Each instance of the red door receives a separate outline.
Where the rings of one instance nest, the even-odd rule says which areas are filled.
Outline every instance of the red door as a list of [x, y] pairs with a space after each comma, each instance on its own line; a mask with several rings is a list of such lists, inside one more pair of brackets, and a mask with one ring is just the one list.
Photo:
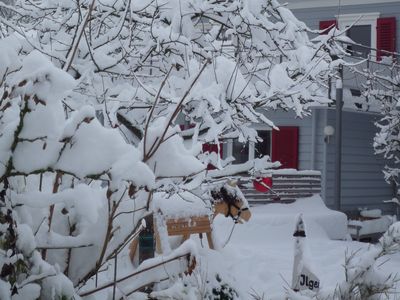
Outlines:
[[272, 161], [278, 161], [283, 165], [279, 168], [289, 168], [298, 169], [298, 149], [299, 131], [298, 127], [292, 127], [279, 126], [279, 130], [273, 130], [272, 135]]

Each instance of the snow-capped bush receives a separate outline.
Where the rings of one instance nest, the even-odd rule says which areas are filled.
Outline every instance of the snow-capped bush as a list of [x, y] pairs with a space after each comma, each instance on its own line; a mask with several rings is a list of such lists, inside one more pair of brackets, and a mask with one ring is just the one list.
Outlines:
[[[58, 1], [48, 0], [28, 1], [17, 0], [7, 23], [0, 28], [10, 37], [0, 41], [0, 95], [0, 182], [16, 228], [32, 228], [31, 234], [24, 229], [17, 253], [24, 252], [24, 240], [33, 240], [29, 247], [41, 261], [70, 280], [56, 290], [59, 297], [72, 286], [75, 291], [86, 287], [91, 279], [109, 266], [109, 261], [121, 253], [141, 225], [140, 219], [153, 210], [152, 199], [167, 195], [164, 200], [169, 201], [184, 191], [207, 201], [214, 182], [241, 172], [263, 173], [273, 166], [267, 158], [257, 159], [233, 168], [231, 158], [224, 160], [212, 153], [202, 153], [202, 143], [222, 143], [231, 138], [238, 138], [241, 142], [258, 140], [252, 123], [274, 124], [263, 115], [264, 110], [280, 108], [294, 111], [299, 116], [307, 115], [310, 104], [327, 102], [324, 82], [331, 72], [332, 63], [328, 50], [331, 36], [311, 42], [307, 35], [309, 29], [286, 8], [274, 0], [198, 1], [187, 0], [103, 1]], [[44, 298], [55, 297], [43, 280], [38, 290]], [[208, 162], [216, 166], [217, 170], [207, 172]], [[219, 293], [231, 292], [222, 283]], [[23, 272], [29, 275], [29, 267]]]
[[[2, 197], [1, 212], [1, 254], [2, 280], [7, 283], [11, 294], [26, 294], [25, 287], [32, 289], [32, 300], [40, 295], [45, 299], [65, 296], [69, 298], [75, 295], [74, 285], [85, 282], [104, 264], [112, 253], [123, 247], [135, 224], [126, 220], [122, 213], [137, 204], [124, 192], [132, 185], [138, 188], [145, 186], [149, 188], [154, 185], [154, 173], [142, 162], [139, 150], [125, 142], [117, 130], [105, 128], [94, 118], [94, 110], [90, 107], [83, 107], [66, 118], [62, 106], [62, 101], [66, 93], [74, 87], [74, 80], [63, 71], [55, 67], [40, 52], [34, 51], [24, 58], [11, 61], [8, 70], [16, 69], [11, 63], [16, 64], [17, 69], [11, 73], [7, 71], [1, 86], [2, 96], [0, 112], [0, 126], [2, 134], [0, 138], [1, 156], [0, 179]], [[126, 165], [137, 172], [126, 170]], [[60, 282], [59, 278], [67, 279]]]

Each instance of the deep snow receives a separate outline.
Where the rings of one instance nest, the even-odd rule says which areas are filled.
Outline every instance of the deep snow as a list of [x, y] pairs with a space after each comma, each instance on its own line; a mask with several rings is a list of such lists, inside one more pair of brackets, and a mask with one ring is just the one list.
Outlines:
[[[204, 260], [210, 272], [220, 270], [229, 274], [238, 290], [242, 291], [241, 299], [254, 299], [250, 294], [264, 295], [264, 299], [285, 299], [285, 289], [291, 286], [294, 251], [294, 239], [293, 234], [299, 206], [307, 208], [315, 206], [319, 208], [319, 213], [316, 209], [310, 214], [304, 213], [306, 232], [306, 243], [314, 269], [321, 282], [321, 289], [325, 295], [332, 293], [338, 283], [344, 280], [344, 270], [343, 266], [346, 254], [354, 252], [361, 248], [367, 248], [369, 244], [352, 241], [340, 240], [331, 240], [326, 232], [312, 217], [322, 213], [321, 203], [316, 203], [314, 198], [300, 199], [295, 204], [274, 204], [252, 207], [252, 217], [247, 224], [236, 225], [230, 241], [225, 248], [218, 251], [204, 251]], [[219, 215], [214, 222], [214, 230], [220, 241], [224, 241], [228, 237], [232, 227], [232, 221]], [[382, 269], [388, 274], [400, 271], [400, 253], [391, 256], [389, 261], [382, 265]], [[339, 223], [335, 224], [328, 217], [328, 223], [322, 224], [337, 228], [339, 233], [344, 224]], [[320, 223], [324, 218], [320, 214]], [[340, 213], [335, 220], [340, 220]], [[329, 212], [325, 207], [327, 217]]]

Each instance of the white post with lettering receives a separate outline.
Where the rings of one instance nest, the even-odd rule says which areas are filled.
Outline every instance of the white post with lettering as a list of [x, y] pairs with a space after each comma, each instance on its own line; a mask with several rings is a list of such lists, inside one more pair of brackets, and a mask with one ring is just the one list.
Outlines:
[[301, 213], [297, 217], [295, 231], [293, 235], [295, 238], [294, 257], [294, 261], [292, 279], [292, 287], [293, 291], [297, 292], [302, 290], [306, 290], [314, 292], [318, 292], [320, 285], [320, 281], [316, 275], [312, 271], [309, 261], [308, 262], [309, 257], [306, 257], [305, 252], [305, 247], [306, 237], [304, 224]]

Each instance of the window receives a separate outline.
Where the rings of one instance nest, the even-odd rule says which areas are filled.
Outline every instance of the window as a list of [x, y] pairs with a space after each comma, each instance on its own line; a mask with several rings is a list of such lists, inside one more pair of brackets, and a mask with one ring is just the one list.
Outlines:
[[270, 156], [271, 152], [271, 131], [267, 130], [260, 130], [256, 132], [258, 132], [258, 136], [264, 140], [255, 144], [255, 157], [258, 158], [262, 157], [266, 155]]
[[231, 155], [235, 158], [234, 164], [239, 164], [244, 163], [251, 159], [255, 158], [259, 158], [271, 154], [271, 130], [258, 130], [257, 132], [262, 141], [255, 143], [241, 143], [236, 139], [231, 142], [231, 147], [232, 151]]
[[376, 51], [371, 51], [368, 47], [376, 48], [377, 40], [377, 34], [375, 29], [377, 26], [377, 21], [379, 17], [380, 13], [366, 13], [364, 14], [347, 14], [338, 16], [338, 26], [340, 30], [344, 30], [345, 28], [352, 27], [347, 31], [347, 35], [356, 43], [366, 46], [367, 48], [354, 45], [349, 45], [349, 49], [352, 55], [360, 57], [367, 57], [370, 53], [372, 57], [376, 57]]
[[378, 51], [367, 49], [354, 45], [349, 50], [361, 53], [361, 55], [365, 57], [370, 53], [372, 58], [380, 61], [383, 56], [392, 56], [396, 49], [396, 28], [397, 22], [395, 17], [391, 17], [379, 18], [379, 13], [368, 13], [366, 14], [362, 14], [340, 15], [339, 20], [334, 19], [330, 20], [321, 20], [319, 23], [319, 29], [322, 30], [321, 34], [327, 34], [329, 28], [335, 26], [342, 30], [353, 25], [354, 29], [349, 29], [348, 34], [354, 41], [361, 44], [368, 45], [372, 48], [376, 48]]
[[240, 164], [245, 162], [248, 161], [249, 157], [249, 143], [241, 143], [236, 139], [234, 139], [232, 145], [232, 155], [235, 159], [234, 163], [236, 164]]
[[371, 42], [371, 25], [353, 25], [347, 32], [347, 36], [351, 39], [357, 44], [361, 44], [367, 47], [364, 47], [356, 45], [349, 45], [348, 48], [349, 51], [352, 56], [367, 58], [370, 53], [370, 48], [372, 47]]

